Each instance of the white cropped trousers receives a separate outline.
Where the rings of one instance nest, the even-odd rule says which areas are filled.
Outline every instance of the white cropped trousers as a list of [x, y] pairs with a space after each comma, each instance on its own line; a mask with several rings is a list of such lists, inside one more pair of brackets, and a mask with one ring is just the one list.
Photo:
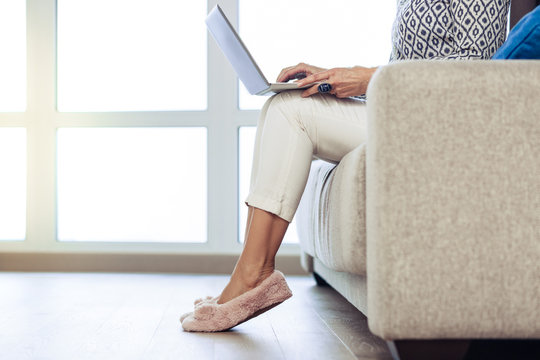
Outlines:
[[331, 95], [316, 95], [306, 98], [300, 97], [301, 91], [286, 91], [272, 97], [267, 101], [262, 110], [257, 129], [249, 195], [246, 200], [247, 204], [274, 214], [291, 223], [306, 185], [312, 159], [316, 157], [336, 164], [349, 152], [367, 140], [366, 121], [366, 105], [361, 101], [350, 99], [339, 99]]

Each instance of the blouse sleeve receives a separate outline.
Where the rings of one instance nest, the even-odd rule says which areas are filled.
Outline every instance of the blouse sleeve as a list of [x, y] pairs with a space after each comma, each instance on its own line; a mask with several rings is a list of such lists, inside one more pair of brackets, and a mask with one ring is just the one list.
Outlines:
[[449, 30], [450, 41], [453, 45], [453, 50], [448, 54], [441, 56], [435, 57], [435, 59], [489, 59], [502, 44], [505, 40], [508, 15], [508, 11], [510, 0], [450, 0], [450, 10], [452, 25]]

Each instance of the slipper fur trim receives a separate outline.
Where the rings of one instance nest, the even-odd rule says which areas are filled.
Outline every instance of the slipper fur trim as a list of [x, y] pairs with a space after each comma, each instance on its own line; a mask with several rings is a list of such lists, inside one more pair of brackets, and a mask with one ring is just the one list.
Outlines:
[[194, 302], [194, 304], [195, 306], [203, 302], [209, 301], [214, 299], [214, 297], [210, 296], [205, 296], [207, 297], [196, 299]]
[[[194, 302], [194, 307], [196, 307], [201, 304], [203, 303], [210, 302], [218, 302], [216, 301], [220, 298], [219, 297], [207, 296], [206, 297], [197, 299]], [[184, 319], [188, 317], [189, 315], [193, 314], [193, 311], [185, 313], [184, 314], [180, 316], [180, 323], [182, 323]]]
[[189, 312], [182, 314], [180, 317], [180, 323], [181, 323], [189, 316], [193, 314], [193, 312]]
[[278, 271], [274, 271], [271, 275], [255, 288], [223, 304], [217, 304], [217, 302], [204, 302], [195, 307], [195, 311], [182, 320], [182, 326], [185, 331], [208, 332], [225, 331], [261, 313], [291, 297], [292, 293], [288, 286], [282, 273]]

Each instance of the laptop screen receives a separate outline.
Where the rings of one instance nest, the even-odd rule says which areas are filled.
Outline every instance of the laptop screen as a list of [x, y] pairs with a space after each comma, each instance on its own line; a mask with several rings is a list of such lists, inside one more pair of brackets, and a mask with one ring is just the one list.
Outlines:
[[218, 45], [233, 67], [236, 73], [246, 87], [250, 94], [256, 94], [268, 88], [269, 84], [238, 35], [219, 6], [217, 4], [212, 11], [207, 15], [206, 22], [208, 28]]

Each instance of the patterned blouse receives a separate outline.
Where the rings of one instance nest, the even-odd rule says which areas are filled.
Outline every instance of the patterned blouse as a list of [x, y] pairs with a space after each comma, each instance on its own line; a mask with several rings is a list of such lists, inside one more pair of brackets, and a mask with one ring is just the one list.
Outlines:
[[506, 30], [510, 0], [398, 0], [397, 16], [393, 26], [392, 37], [393, 47], [390, 61], [410, 59], [489, 59], [506, 39]]

